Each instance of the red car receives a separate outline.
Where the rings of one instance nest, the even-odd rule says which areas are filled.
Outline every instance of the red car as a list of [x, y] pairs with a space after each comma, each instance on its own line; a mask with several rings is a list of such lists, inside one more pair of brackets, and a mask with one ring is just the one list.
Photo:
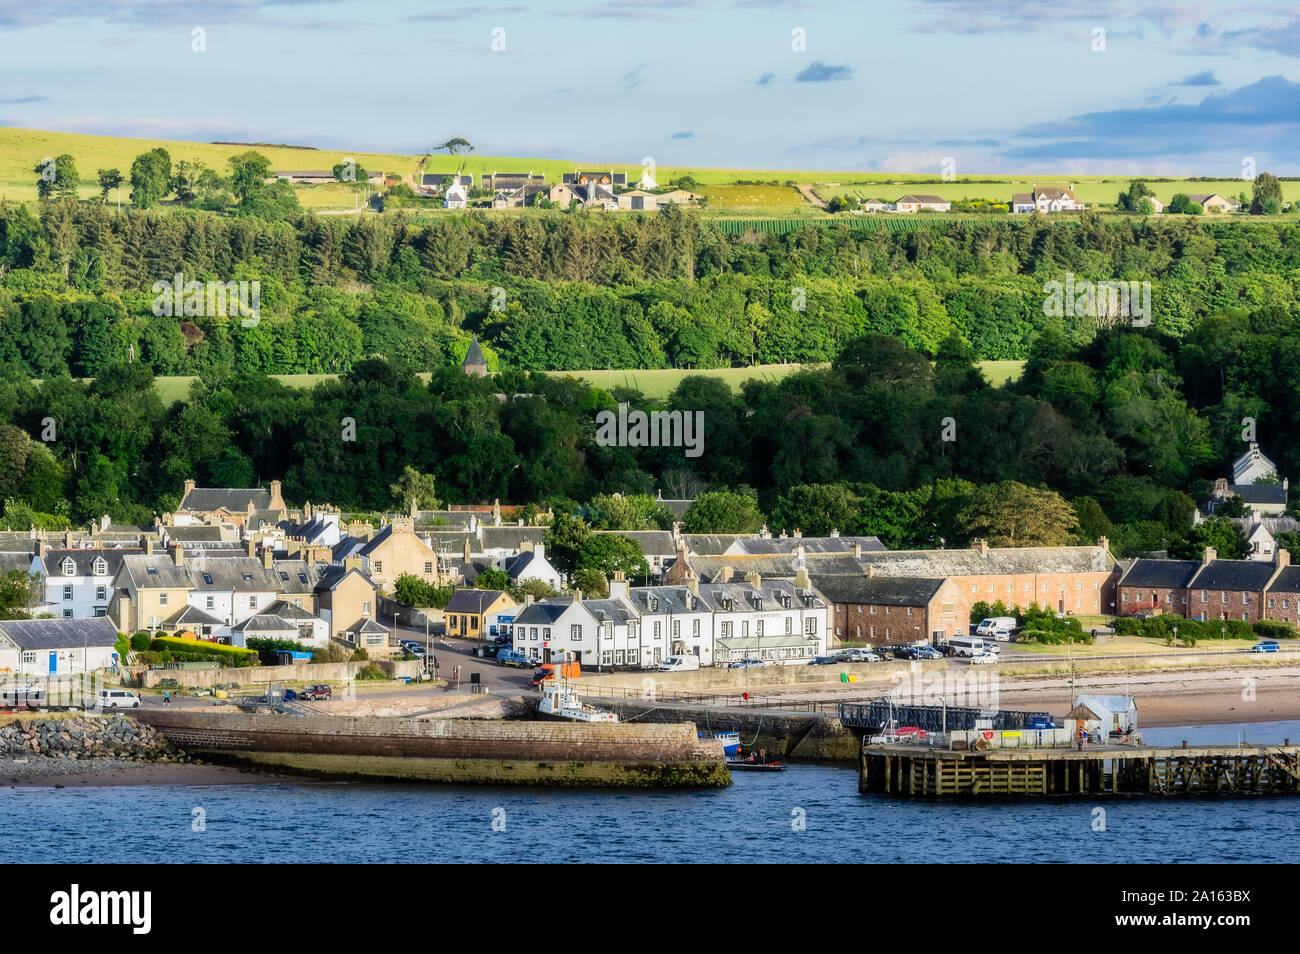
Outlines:
[[298, 692], [298, 698], [305, 700], [329, 700], [332, 695], [332, 690], [328, 685], [320, 684], [316, 684], [308, 687]]

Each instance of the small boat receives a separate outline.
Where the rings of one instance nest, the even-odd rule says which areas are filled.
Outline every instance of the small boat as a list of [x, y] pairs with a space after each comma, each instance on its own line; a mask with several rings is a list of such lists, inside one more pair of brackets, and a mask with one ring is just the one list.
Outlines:
[[727, 759], [726, 764], [731, 771], [777, 772], [785, 770], [786, 766], [777, 758], [762, 758], [752, 755], [743, 759]]
[[551, 682], [543, 685], [543, 697], [538, 707], [538, 714], [541, 718], [558, 721], [576, 721], [594, 723], [618, 723], [618, 718], [615, 713], [600, 709], [584, 703], [574, 690], [568, 686]]
[[738, 754], [740, 747], [739, 731], [729, 732], [698, 732], [699, 739], [720, 741], [723, 745], [724, 756], [733, 757]]

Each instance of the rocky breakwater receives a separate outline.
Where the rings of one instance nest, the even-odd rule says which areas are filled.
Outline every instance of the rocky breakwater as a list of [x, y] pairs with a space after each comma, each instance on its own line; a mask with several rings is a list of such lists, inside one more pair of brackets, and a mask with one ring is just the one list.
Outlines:
[[97, 764], [189, 762], [188, 756], [170, 743], [153, 727], [126, 716], [82, 716], [70, 718], [20, 719], [0, 727], [0, 777], [33, 774], [83, 773], [94, 770]]

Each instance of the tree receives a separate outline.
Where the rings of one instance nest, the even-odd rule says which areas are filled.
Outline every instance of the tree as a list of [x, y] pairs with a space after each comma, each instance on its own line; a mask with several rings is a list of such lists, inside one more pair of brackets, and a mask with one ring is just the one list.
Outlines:
[[765, 524], [765, 517], [758, 509], [757, 495], [751, 488], [742, 487], [735, 491], [723, 490], [702, 494], [694, 500], [683, 516], [683, 529], [690, 533], [755, 533]]
[[970, 503], [962, 513], [960, 519], [966, 533], [972, 538], [983, 538], [989, 546], [1002, 547], [1059, 546], [1068, 544], [1077, 523], [1075, 512], [1068, 502], [1056, 492], [1034, 488], [1014, 481], [1002, 482], [977, 488]]
[[612, 533], [596, 533], [590, 535], [581, 546], [577, 559], [577, 571], [593, 571], [608, 579], [620, 571], [629, 579], [648, 576], [649, 568], [640, 543], [627, 537]]
[[672, 520], [671, 515], [664, 506], [648, 494], [630, 494], [596, 495], [587, 505], [587, 516], [591, 527], [603, 530], [645, 530], [668, 529]]
[[430, 474], [423, 474], [406, 464], [397, 483], [390, 485], [390, 492], [399, 502], [402, 512], [420, 510], [422, 503], [426, 506], [422, 509], [436, 509], [440, 503], [435, 496], [435, 477]]
[[475, 148], [469, 141], [461, 137], [455, 137], [440, 144], [431, 147], [429, 152], [441, 151], [445, 151], [451, 155], [456, 155], [463, 151], [466, 152], [474, 152]]
[[368, 175], [366, 170], [357, 163], [350, 161], [335, 164], [332, 168], [333, 177], [337, 182], [353, 184], [357, 183], [364, 184], [368, 182]]
[[493, 568], [489, 568], [481, 572], [474, 581], [474, 587], [478, 589], [493, 590], [507, 590], [510, 585], [510, 577], [506, 571]]
[[46, 199], [55, 197], [76, 199], [80, 179], [74, 159], [70, 154], [63, 154], [54, 159], [46, 159], [36, 165], [34, 169], [38, 176], [37, 185], [40, 198]]
[[107, 204], [108, 192], [120, 188], [124, 181], [124, 175], [116, 168], [110, 169], [101, 169], [97, 171], [98, 182], [101, 192], [101, 203]]
[[1217, 516], [1209, 518], [1192, 528], [1186, 537], [1171, 544], [1168, 549], [1170, 559], [1201, 559], [1205, 548], [1213, 548], [1220, 559], [1243, 559], [1250, 551], [1250, 547], [1240, 526], [1231, 519]]
[[1275, 214], [1280, 211], [1283, 197], [1281, 183], [1277, 177], [1267, 172], [1261, 172], [1255, 179], [1253, 185], [1253, 197], [1250, 209], [1251, 214]]
[[148, 152], [138, 155], [132, 165], [130, 177], [132, 185], [131, 201], [137, 208], [144, 209], [153, 207], [169, 193], [172, 187], [172, 165], [170, 155], [165, 149], [158, 147]]
[[249, 203], [266, 188], [266, 181], [270, 176], [271, 163], [267, 157], [255, 151], [248, 151], [231, 157], [228, 161], [231, 168], [230, 187], [237, 200], [242, 204]]
[[[1142, 179], [1131, 181], [1128, 190], [1119, 194], [1117, 205], [1121, 210], [1139, 212], [1143, 200], [1154, 195], [1152, 191]], [[1148, 214], [1152, 207], [1148, 202], [1147, 208]]]
[[178, 201], [183, 205], [188, 207], [195, 201], [199, 194], [200, 184], [207, 169], [203, 164], [197, 161], [182, 160], [176, 165], [172, 183], [172, 189], [175, 193]]
[[452, 595], [452, 587], [437, 587], [412, 574], [400, 574], [394, 584], [394, 597], [400, 605], [419, 608], [445, 608]]
[[582, 518], [561, 512], [557, 513], [545, 536], [545, 547], [548, 560], [563, 573], [571, 574], [577, 569], [578, 557], [582, 547], [591, 535], [591, 530]]

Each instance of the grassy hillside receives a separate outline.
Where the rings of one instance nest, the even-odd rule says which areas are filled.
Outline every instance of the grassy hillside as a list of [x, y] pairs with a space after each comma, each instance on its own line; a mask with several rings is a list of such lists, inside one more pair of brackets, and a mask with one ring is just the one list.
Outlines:
[[[33, 203], [37, 198], [35, 166], [45, 158], [67, 153], [74, 157], [82, 183], [80, 194], [87, 199], [97, 195], [96, 170], [116, 167], [126, 176], [136, 155], [160, 145], [176, 160], [196, 159], [225, 175], [229, 158], [252, 147], [267, 156], [275, 170], [326, 170], [347, 156], [368, 170], [406, 178], [422, 172], [449, 173], [461, 169], [478, 177], [491, 172], [531, 172], [544, 174], [548, 183], [577, 168], [622, 170], [634, 181], [642, 174], [638, 163], [487, 156], [423, 156], [319, 149], [256, 147], [114, 137], [0, 127], [0, 199]], [[659, 166], [654, 173], [662, 185], [685, 173], [699, 181], [708, 200], [708, 214], [772, 218], [824, 216], [785, 182], [811, 185], [824, 200], [840, 194], [893, 199], [909, 191], [920, 191], [954, 199], [966, 197], [1008, 200], [1013, 192], [1027, 191], [1032, 184], [1075, 185], [1077, 195], [1089, 204], [1112, 203], [1131, 178], [1124, 176], [1074, 176], [1055, 174], [969, 176], [956, 183], [935, 182], [938, 173], [912, 174]], [[350, 210], [356, 206], [356, 192], [342, 185], [296, 186], [303, 207], [315, 210]], [[1217, 192], [1234, 195], [1250, 185], [1240, 180], [1151, 182], [1157, 196], [1166, 201], [1177, 192]], [[1283, 182], [1285, 199], [1300, 200], [1300, 182]], [[128, 202], [129, 187], [123, 187], [121, 199]], [[780, 184], [739, 185], [739, 181]]]
[[[637, 388], [650, 399], [665, 399], [681, 381], [690, 376], [703, 376], [721, 378], [736, 392], [745, 381], [752, 379], [777, 381], [806, 366], [792, 364], [775, 364], [741, 368], [701, 369], [593, 370], [547, 372], [552, 374], [574, 376], [606, 390], [621, 387]], [[986, 361], [979, 364], [986, 378], [996, 387], [1019, 377], [1023, 370], [1024, 361]], [[156, 377], [155, 388], [164, 403], [168, 404], [186, 397], [195, 378], [188, 376]], [[317, 374], [270, 375], [290, 387], [307, 388], [335, 375]], [[419, 377], [427, 381], [430, 375], [423, 373]]]

